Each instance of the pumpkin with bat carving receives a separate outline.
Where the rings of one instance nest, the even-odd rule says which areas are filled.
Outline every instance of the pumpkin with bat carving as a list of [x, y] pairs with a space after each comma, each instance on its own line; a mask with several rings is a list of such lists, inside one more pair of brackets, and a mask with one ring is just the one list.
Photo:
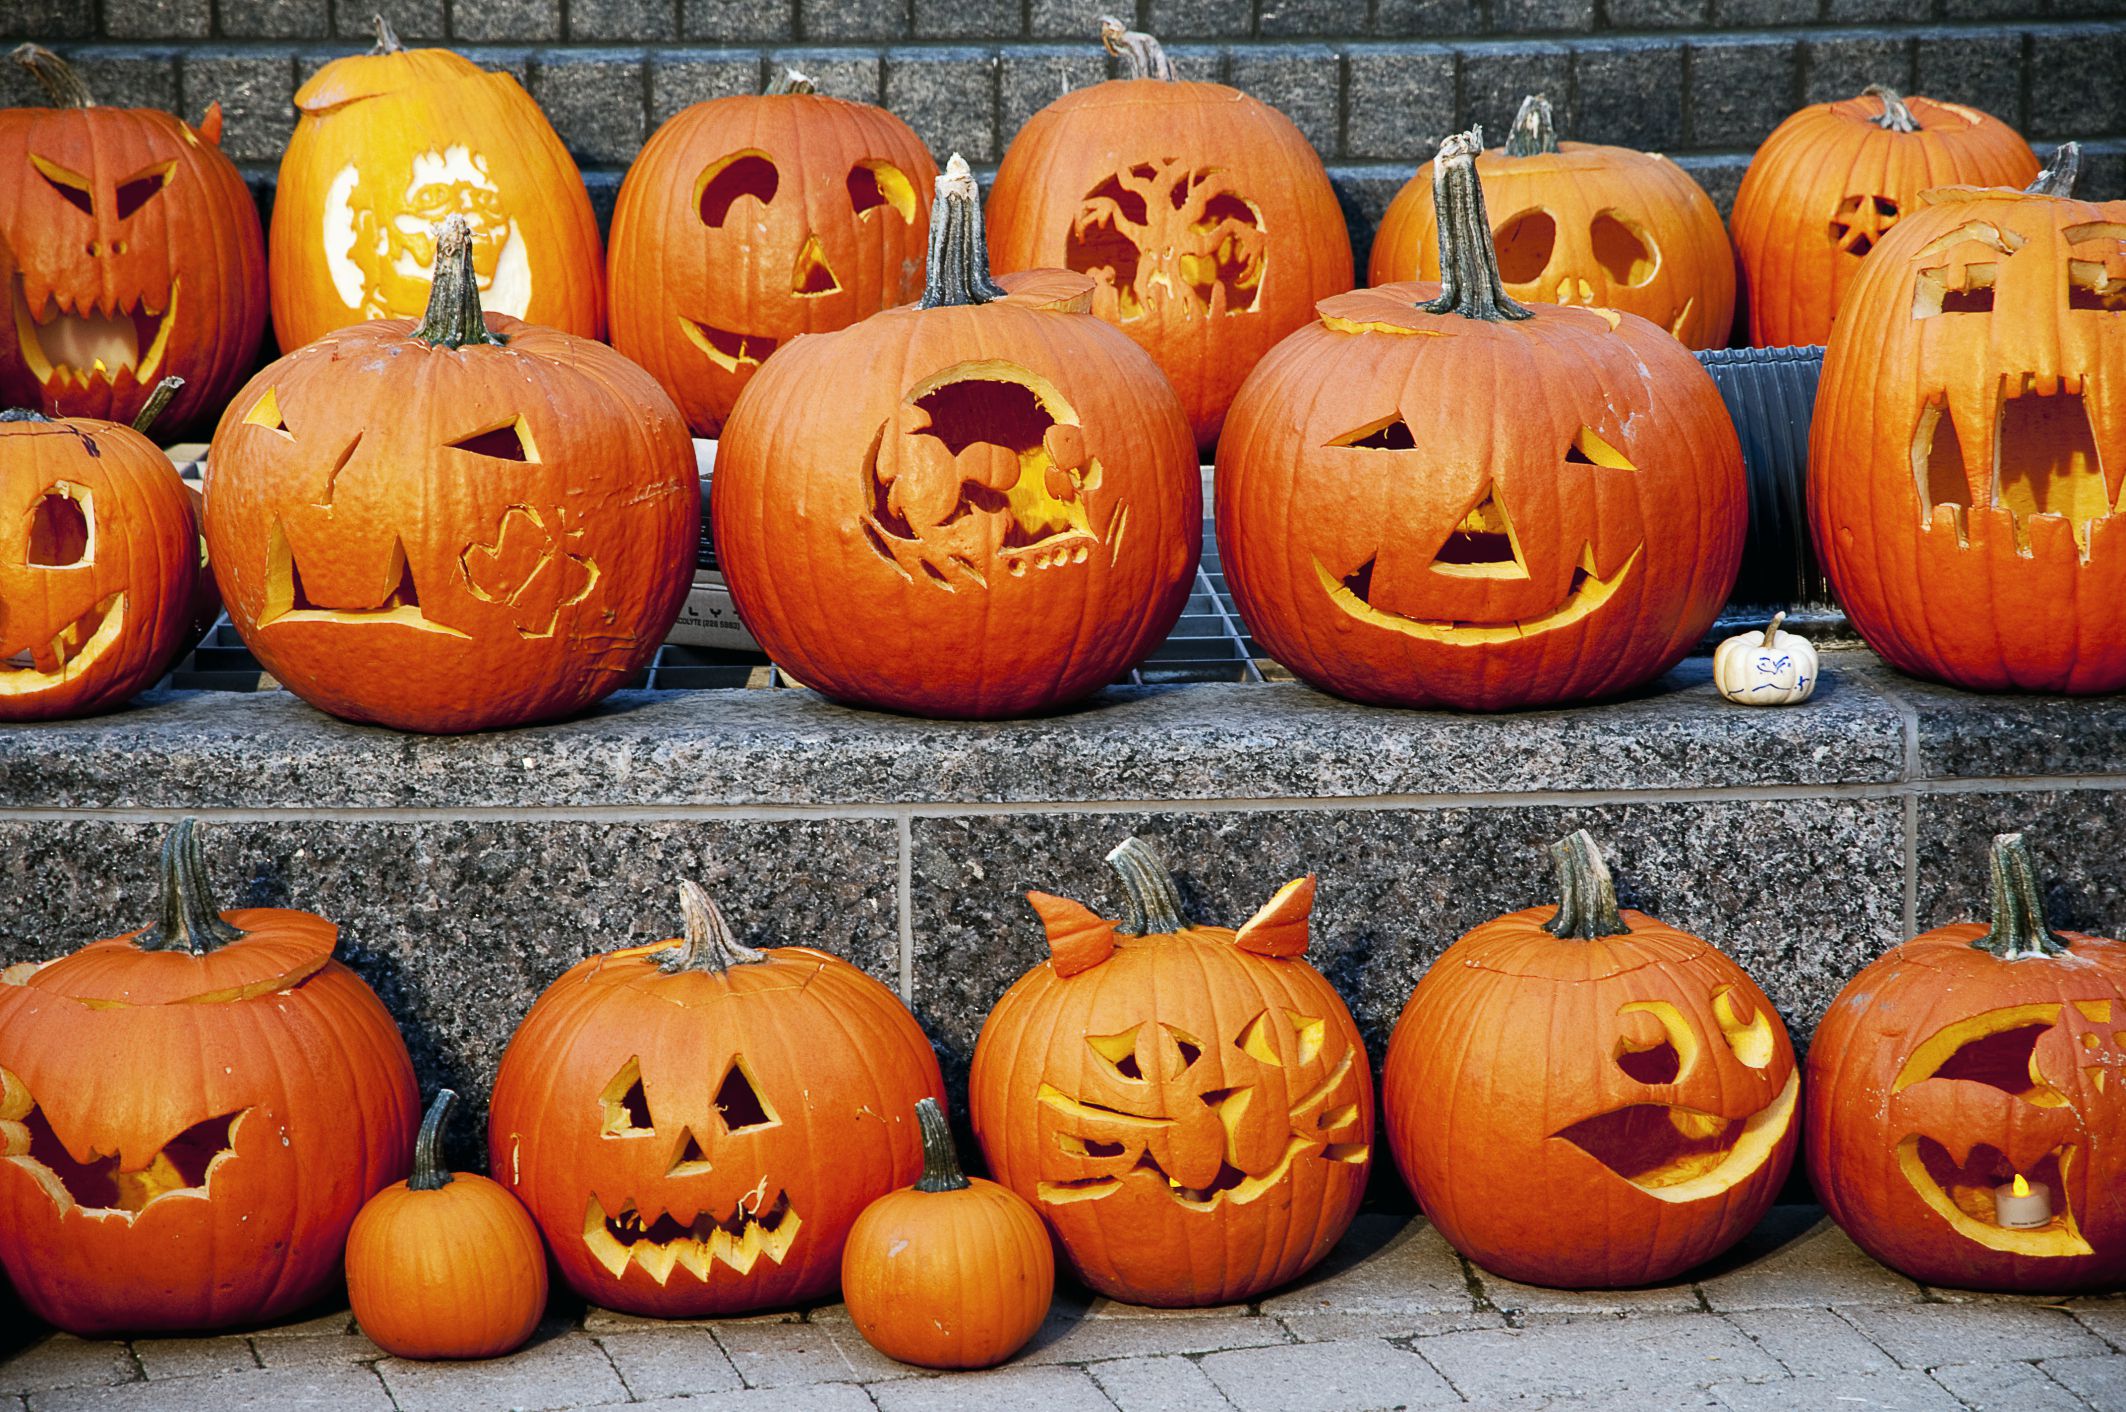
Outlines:
[[[1868, 1254], [1924, 1283], [1968, 1288], [2039, 1291], [2114, 1288], [2126, 1277], [2126, 943], [2047, 928], [2042, 887], [2023, 836], [2009, 833], [1993, 840], [1991, 925], [1974, 922], [1941, 926], [1892, 949], [1855, 975], [1828, 1009], [1809, 1049], [1807, 1147], [1811, 1179], [1829, 1214]], [[1995, 1192], [2012, 1193], [2018, 1180], [2043, 1199], [2037, 1211], [2004, 1211]]]
[[1028, 894], [1049, 938], [1052, 958], [1020, 978], [991, 1011], [977, 1043], [970, 1082], [972, 1122], [994, 1176], [1040, 1211], [1081, 1280], [1115, 1299], [1157, 1306], [1215, 1305], [1244, 1300], [1295, 1278], [1326, 1255], [1348, 1228], [1366, 1186], [1372, 1152], [1373, 1078], [1358, 1030], [1334, 987], [1304, 959], [1314, 888], [1312, 876], [1287, 885], [1238, 931], [1189, 923], [1170, 875], [1147, 844], [1130, 838], [1109, 856], [1128, 898], [1129, 918], [1119, 925], [1072, 901], [1038, 892]]
[[1618, 910], [1609, 872], [1589, 836], [1581, 830], [1554, 846], [1562, 893], [1559, 905], [1529, 908], [1483, 923], [1450, 946], [1421, 979], [1395, 1026], [1383, 1072], [1387, 1136], [1405, 1179], [1444, 1238], [1485, 1269], [1521, 1282], [1572, 1289], [1661, 1282], [1724, 1251], [1755, 1226], [1778, 1194], [1796, 1153], [1800, 1078], [1787, 1032], [1767, 997], [1738, 965], [1710, 944], [1636, 911]]
[[1826, 354], [1810, 436], [1808, 499], [1813, 537], [1840, 603], [1868, 644], [1902, 671], [1978, 690], [2102, 693], [2126, 684], [2126, 202], [2090, 203], [2071, 197], [2073, 154], [2067, 152], [2032, 192], [1969, 188], [1937, 189], [1881, 243], [1859, 274]]
[[746, 381], [775, 348], [798, 334], [832, 331], [921, 295], [935, 164], [921, 140], [902, 120], [878, 107], [815, 94], [810, 80], [788, 69], [764, 94], [723, 97], [686, 107], [657, 130], [627, 172], [614, 210], [609, 258], [613, 346], [650, 371], [680, 405], [696, 435], [716, 437]]
[[160, 921], [39, 965], [8, 968], [0, 986], [0, 1260], [23, 1301], [41, 1318], [84, 1337], [195, 1329], [268, 1321], [314, 1302], [337, 1284], [346, 1235], [364, 1201], [408, 1170], [420, 1108], [410, 1058], [392, 1018], [361, 978], [332, 958], [338, 927], [311, 913], [278, 909], [216, 909], [193, 825], [188, 819], [173, 830], [162, 853]]
[[684, 937], [592, 956], [548, 986], [518, 1029], [500, 1065], [489, 1114], [490, 1171], [532, 1211], [568, 1284], [600, 1306], [658, 1317], [696, 1317], [788, 1306], [833, 1289], [849, 1230], [869, 1202], [915, 1180], [925, 1166], [913, 1105], [944, 1090], [935, 1055], [915, 1020], [892, 992], [844, 960], [804, 946], [755, 950], [738, 943], [704, 891], [689, 881], [680, 886]]

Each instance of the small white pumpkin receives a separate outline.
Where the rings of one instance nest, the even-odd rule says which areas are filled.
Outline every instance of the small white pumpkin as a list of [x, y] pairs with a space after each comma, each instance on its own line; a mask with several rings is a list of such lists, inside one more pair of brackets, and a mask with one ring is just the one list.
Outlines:
[[1814, 691], [1818, 678], [1818, 654], [1808, 639], [1779, 629], [1786, 614], [1780, 611], [1762, 633], [1751, 631], [1724, 640], [1714, 654], [1714, 681], [1721, 695], [1733, 703], [1761, 706], [1792, 705], [1806, 700]]

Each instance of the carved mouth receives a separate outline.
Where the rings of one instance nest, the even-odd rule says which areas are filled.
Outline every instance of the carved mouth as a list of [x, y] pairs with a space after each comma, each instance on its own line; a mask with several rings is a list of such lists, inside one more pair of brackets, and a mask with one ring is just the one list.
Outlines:
[[1365, 598], [1375, 560], [1368, 561], [1347, 578], [1339, 579], [1317, 558], [1313, 563], [1324, 592], [1350, 617], [1422, 640], [1455, 645], [1473, 645], [1509, 642], [1566, 627], [1591, 615], [1611, 598], [1626, 581], [1643, 553], [1641, 545], [1611, 577], [1603, 578], [1596, 573], [1592, 548], [1588, 545], [1574, 571], [1568, 592], [1560, 606], [1542, 615], [1505, 624], [1487, 624], [1408, 618], [1376, 608]]
[[378, 602], [344, 607], [314, 603], [306, 592], [299, 563], [282, 524], [276, 521], [269, 536], [265, 601], [257, 619], [259, 628], [289, 623], [391, 624], [466, 639], [470, 635], [425, 617], [403, 543], [395, 542], [388, 580], [393, 585]]
[[215, 1171], [234, 1154], [238, 1129], [249, 1109], [220, 1115], [195, 1123], [163, 1146], [142, 1169], [120, 1170], [120, 1157], [93, 1152], [88, 1163], [74, 1161], [18, 1078], [0, 1069], [0, 1158], [25, 1170], [43, 1188], [62, 1214], [74, 1209], [91, 1218], [129, 1223], [156, 1202], [178, 1198], [207, 1199]]
[[56, 294], [48, 294], [39, 309], [30, 308], [23, 279], [18, 273], [13, 284], [13, 314], [18, 347], [25, 364], [40, 384], [62, 391], [68, 383], [85, 390], [94, 380], [109, 385], [130, 369], [135, 385], [148, 385], [159, 375], [177, 306], [180, 283], [174, 279], [160, 309], [145, 298], [80, 306], [63, 305]]
[[126, 595], [122, 591], [105, 597], [43, 644], [35, 644], [0, 663], [0, 695], [13, 696], [26, 695], [59, 686], [86, 673], [112, 649], [124, 629]]
[[[1915, 1134], [1903, 1138], [1897, 1150], [1900, 1169], [1916, 1193], [1960, 1235], [1990, 1249], [2019, 1255], [2050, 1257], [2091, 1255], [2094, 1250], [2080, 1233], [2067, 1200], [2064, 1178], [2079, 1158], [2078, 1146], [2056, 1146], [2029, 1167], [2017, 1168], [2001, 1151], [1987, 1144], [1974, 1144], [1960, 1155], [1935, 1139]], [[2045, 1226], [2012, 1229], [1997, 1224], [1994, 1192], [2018, 1175], [2047, 1188], [2054, 1203], [2053, 1217]]]
[[1640, 1103], [1580, 1121], [1552, 1135], [1574, 1144], [1644, 1193], [1668, 1203], [1686, 1203], [1715, 1196], [1739, 1184], [1760, 1169], [1790, 1127], [1798, 1091], [1799, 1074], [1790, 1075], [1779, 1095], [1768, 1105], [1746, 1119], [1729, 1119], [1679, 1106]]
[[665, 1212], [646, 1220], [632, 1198], [616, 1213], [608, 1214], [595, 1194], [590, 1198], [585, 1215], [584, 1241], [591, 1254], [615, 1279], [623, 1276], [631, 1263], [643, 1268], [659, 1286], [668, 1282], [674, 1268], [682, 1268], [705, 1282], [716, 1262], [739, 1274], [749, 1273], [762, 1256], [780, 1266], [803, 1224], [784, 1191], [762, 1209], [764, 1187], [736, 1203], [727, 1218], [700, 1211], [684, 1222]]
[[776, 349], [779, 340], [755, 333], [735, 332], [681, 316], [679, 322], [689, 341], [723, 371], [734, 374], [741, 366], [757, 367]]
[[[2089, 558], [2092, 524], [2121, 510], [2126, 461], [2104, 464], [2087, 400], [2093, 391], [2088, 375], [2042, 380], [2032, 372], [2003, 374], [1989, 400], [1971, 405], [1953, 391], [1937, 391], [1923, 404], [1915, 427], [1911, 457], [1924, 531], [1945, 521], [1963, 545], [1969, 544], [1973, 506], [2006, 513], [2018, 553], [2033, 553], [2033, 536], [2057, 535], [2040, 527], [2045, 521], [2066, 526], [2082, 560]], [[1976, 479], [1977, 497], [1963, 438], [1973, 434], [1990, 455]]]

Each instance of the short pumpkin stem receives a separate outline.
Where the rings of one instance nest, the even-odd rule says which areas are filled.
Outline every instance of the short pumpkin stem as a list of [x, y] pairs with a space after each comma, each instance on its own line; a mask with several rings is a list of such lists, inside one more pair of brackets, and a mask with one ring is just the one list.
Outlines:
[[2068, 954], [2068, 947], [2048, 929], [2043, 916], [2043, 898], [2032, 858], [2021, 832], [1995, 836], [1991, 856], [1991, 927], [1987, 934], [1974, 941], [1975, 946], [2005, 960]]
[[468, 343], [503, 344], [507, 340], [487, 329], [479, 300], [469, 225], [462, 216], [453, 214], [431, 229], [435, 250], [431, 295], [423, 320], [409, 336], [436, 346], [458, 349]]
[[175, 375], [168, 375], [159, 381], [138, 413], [131, 423], [132, 429], [145, 435], [185, 384], [185, 379]]
[[442, 1155], [441, 1136], [449, 1114], [457, 1099], [455, 1091], [446, 1087], [440, 1089], [424, 1116], [417, 1135], [412, 1173], [407, 1184], [410, 1191], [437, 1191], [455, 1179]]
[[2029, 193], [2062, 198], [2072, 198], [2079, 174], [2081, 159], [2081, 146], [2079, 142], [2070, 141], [2056, 148], [2051, 158], [2035, 179], [2024, 190]]
[[199, 956], [246, 935], [223, 918], [213, 898], [194, 818], [182, 819], [166, 837], [161, 854], [161, 919], [134, 938], [134, 946], [143, 951], [181, 951]]
[[918, 1100], [915, 1106], [921, 1137], [924, 1165], [923, 1173], [915, 1185], [917, 1191], [935, 1193], [967, 1189], [971, 1184], [962, 1169], [949, 1126], [935, 1098], [925, 1097]]
[[766, 953], [738, 942], [717, 906], [702, 887], [688, 878], [679, 882], [684, 944], [661, 953], [658, 966], [668, 974], [691, 970], [720, 974], [735, 965], [762, 963], [769, 959]]
[[1442, 286], [1440, 296], [1418, 307], [1435, 314], [1451, 313], [1488, 321], [1516, 321], [1534, 317], [1533, 311], [1519, 304], [1504, 291], [1475, 162], [1482, 149], [1481, 127], [1445, 138], [1434, 160], [1433, 186]]
[[767, 96], [774, 96], [796, 94], [812, 94], [816, 92], [814, 80], [793, 67], [783, 65], [778, 73], [770, 79], [762, 92]]
[[1544, 94], [1532, 94], [1525, 98], [1517, 114], [1504, 147], [1504, 155], [1517, 158], [1558, 152], [1558, 142], [1553, 123], [1553, 109]]
[[979, 187], [965, 159], [955, 152], [936, 183], [924, 293], [918, 308], [982, 305], [1005, 297], [1006, 291], [992, 278], [982, 219]]
[[1550, 846], [1557, 869], [1562, 898], [1555, 917], [1544, 926], [1551, 934], [1566, 939], [1593, 940], [1630, 933], [1619, 914], [1612, 877], [1592, 837], [1583, 828]]
[[31, 75], [56, 107], [89, 109], [96, 105], [86, 86], [75, 71], [53, 51], [34, 43], [24, 43], [11, 52], [13, 60]]
[[382, 13], [372, 15], [377, 38], [371, 53], [377, 55], [390, 54], [403, 52], [403, 46], [387, 18]]
[[1189, 926], [1177, 887], [1158, 854], [1144, 841], [1133, 836], [1126, 839], [1107, 855], [1107, 861], [1121, 879], [1128, 908], [1122, 930], [1139, 936], [1171, 935]]
[[1786, 612], [1782, 610], [1776, 613], [1766, 628], [1762, 645], [1766, 648], [1773, 648], [1776, 644], [1776, 637], [1786, 616]]
[[1126, 77], [1133, 79], [1150, 78], [1169, 82], [1176, 81], [1176, 73], [1159, 40], [1151, 34], [1129, 29], [1121, 19], [1111, 16], [1101, 16], [1098, 21], [1100, 40], [1108, 53], [1122, 58], [1128, 71]]
[[1918, 131], [1920, 126], [1902, 95], [1886, 85], [1869, 85], [1863, 91], [1863, 96], [1874, 96], [1883, 103], [1883, 113], [1871, 120], [1876, 125], [1892, 132], [1911, 133]]

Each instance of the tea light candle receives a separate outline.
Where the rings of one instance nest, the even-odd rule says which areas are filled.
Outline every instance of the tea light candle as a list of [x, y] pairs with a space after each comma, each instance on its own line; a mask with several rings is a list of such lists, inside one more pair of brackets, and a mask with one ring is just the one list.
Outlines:
[[2018, 1173], [2011, 1183], [1998, 1186], [1994, 1192], [1997, 1226], [2008, 1229], [2030, 1229], [2047, 1225], [2052, 1217], [2049, 1187], [2041, 1183], [2034, 1186]]

